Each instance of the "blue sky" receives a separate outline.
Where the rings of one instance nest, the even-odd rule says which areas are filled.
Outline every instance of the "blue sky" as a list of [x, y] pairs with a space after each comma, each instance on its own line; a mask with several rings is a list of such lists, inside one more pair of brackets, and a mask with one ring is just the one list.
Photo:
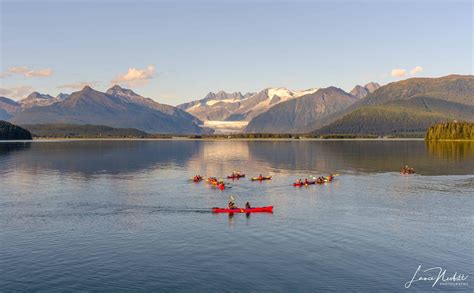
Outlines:
[[473, 74], [473, 5], [471, 1], [331, 1], [279, 2], [261, 1], [169, 2], [147, 1], [1, 1], [1, 94], [17, 99], [32, 90], [53, 94], [76, 91], [86, 83], [100, 90], [105, 90], [113, 83], [119, 83], [157, 101], [174, 105], [205, 96], [210, 91], [257, 91], [267, 87], [284, 86], [294, 90], [335, 85], [349, 91], [354, 85], [375, 81], [383, 84], [415, 76], [435, 77], [451, 74]]

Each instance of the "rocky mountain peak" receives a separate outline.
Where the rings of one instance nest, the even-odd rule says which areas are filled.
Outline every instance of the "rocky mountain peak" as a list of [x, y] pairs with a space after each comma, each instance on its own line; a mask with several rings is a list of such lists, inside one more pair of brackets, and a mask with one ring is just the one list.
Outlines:
[[371, 83], [367, 83], [364, 87], [365, 88], [370, 92], [368, 93], [371, 93], [375, 91], [376, 90], [381, 87], [380, 84], [379, 84], [375, 82], [369, 82]]
[[378, 83], [372, 82], [370, 82], [363, 86], [359, 85], [357, 85], [351, 90], [350, 94], [360, 99], [365, 97], [368, 94], [373, 92], [379, 88], [381, 87]]
[[51, 96], [46, 94], [39, 94], [41, 93], [34, 91], [36, 92], [33, 92], [24, 99], [22, 100], [42, 99], [55, 99]]
[[133, 96], [140, 96], [137, 94], [132, 90], [123, 88], [118, 85], [114, 85], [114, 86], [110, 88], [105, 92], [108, 94], [118, 96], [124, 96], [128, 97]]

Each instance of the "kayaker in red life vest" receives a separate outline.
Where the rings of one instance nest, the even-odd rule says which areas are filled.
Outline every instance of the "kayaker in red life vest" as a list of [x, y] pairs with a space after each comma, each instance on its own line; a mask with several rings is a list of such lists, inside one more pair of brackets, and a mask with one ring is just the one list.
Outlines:
[[263, 176], [261, 173], [258, 177], [259, 180], [263, 180]]
[[249, 202], [246, 202], [245, 207], [247, 209], [251, 209], [251, 206]]

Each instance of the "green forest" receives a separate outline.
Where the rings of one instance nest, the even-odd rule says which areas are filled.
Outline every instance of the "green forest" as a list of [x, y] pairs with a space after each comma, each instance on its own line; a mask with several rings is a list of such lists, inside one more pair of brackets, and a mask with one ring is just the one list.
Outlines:
[[136, 129], [128, 128], [116, 128], [99, 125], [86, 125], [64, 124], [37, 124], [33, 125], [21, 125], [30, 131], [35, 137], [50, 138], [147, 138], [151, 135], [143, 131]]
[[30, 140], [32, 139], [32, 135], [29, 131], [17, 126], [5, 121], [0, 120], [0, 140]]
[[370, 106], [361, 108], [354, 111], [335, 122], [314, 132], [315, 135], [336, 134], [367, 134], [383, 136], [405, 137], [407, 136], [422, 138], [430, 125], [448, 120], [448, 118], [437, 113], [422, 112], [403, 107], [392, 105], [382, 105], [380, 106]]
[[474, 140], [474, 123], [453, 121], [453, 122], [442, 123], [431, 126], [427, 131], [425, 139], [428, 140]]

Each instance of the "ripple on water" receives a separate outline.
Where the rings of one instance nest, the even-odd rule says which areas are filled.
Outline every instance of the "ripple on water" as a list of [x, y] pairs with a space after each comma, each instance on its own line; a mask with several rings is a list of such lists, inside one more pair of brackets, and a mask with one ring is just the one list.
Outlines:
[[[239, 142], [228, 144], [197, 142], [99, 143], [90, 142], [78, 144], [32, 144], [30, 148], [0, 153], [1, 175], [0, 208], [0, 289], [7, 291], [173, 291], [369, 291], [398, 292], [420, 263], [425, 266], [442, 266], [450, 270], [468, 273], [474, 265], [472, 257], [472, 211], [474, 207], [474, 175], [469, 172], [465, 161], [448, 161], [427, 156], [423, 142], [387, 144], [347, 143], [342, 144], [305, 142], [264, 143]], [[262, 173], [273, 175], [273, 181], [258, 183], [247, 179], [232, 181], [225, 191], [211, 189], [204, 183], [194, 184], [185, 180], [197, 173], [209, 176], [223, 176], [237, 167], [252, 176]], [[274, 213], [245, 215], [211, 214], [212, 206], [225, 206], [230, 195], [235, 195], [239, 206], [249, 200], [253, 206], [275, 205]], [[335, 171], [340, 173], [333, 183], [294, 189], [292, 180], [312, 174], [324, 174]], [[415, 166], [422, 175], [400, 176], [397, 171], [402, 161]]]

